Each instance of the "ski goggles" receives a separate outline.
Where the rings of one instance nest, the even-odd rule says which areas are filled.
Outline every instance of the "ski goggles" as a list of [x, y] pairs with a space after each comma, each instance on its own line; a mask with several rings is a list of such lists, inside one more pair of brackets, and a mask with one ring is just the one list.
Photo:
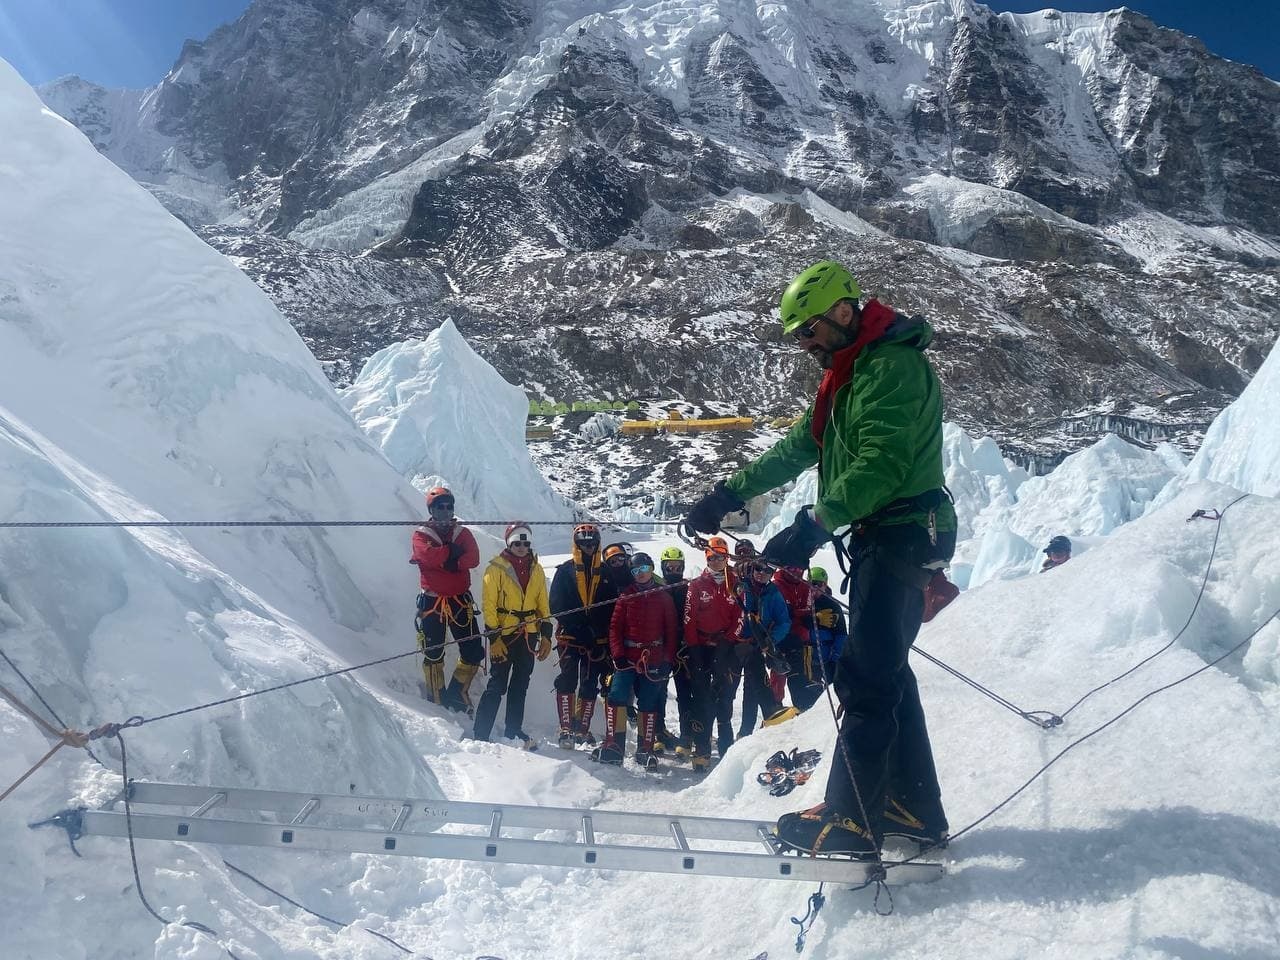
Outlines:
[[653, 570], [653, 566], [649, 564], [639, 564], [631, 567], [631, 571], [633, 575], [637, 576], [644, 573], [651, 573]]

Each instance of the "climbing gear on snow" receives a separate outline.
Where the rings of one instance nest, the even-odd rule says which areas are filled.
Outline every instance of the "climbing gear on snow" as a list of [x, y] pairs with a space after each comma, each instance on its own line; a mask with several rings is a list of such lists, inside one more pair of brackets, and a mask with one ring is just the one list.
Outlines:
[[794, 747], [791, 752], [777, 751], [765, 762], [765, 770], [757, 775], [757, 782], [763, 786], [770, 786], [769, 793], [774, 796], [783, 796], [807, 782], [822, 758], [820, 751], [814, 750], [801, 751]]

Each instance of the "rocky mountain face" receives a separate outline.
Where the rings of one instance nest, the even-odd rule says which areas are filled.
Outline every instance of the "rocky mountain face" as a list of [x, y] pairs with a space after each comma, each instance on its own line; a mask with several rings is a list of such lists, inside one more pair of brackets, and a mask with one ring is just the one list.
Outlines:
[[[1215, 57], [1198, 42], [1132, 12], [997, 14], [971, 1], [810, 0], [764, 5], [728, 0], [640, 8], [581, 0], [257, 0], [240, 20], [185, 48], [168, 77], [148, 92], [105, 91], [69, 78], [41, 90], [47, 101], [267, 289], [341, 384], [373, 350], [455, 318], [462, 333], [508, 378], [538, 398], [682, 400], [693, 409], [731, 409], [766, 418], [797, 411], [812, 391], [818, 371], [781, 340], [772, 314], [785, 281], [810, 261], [830, 256], [848, 263], [870, 293], [937, 326], [933, 355], [948, 390], [949, 417], [994, 436], [1020, 461], [1042, 468], [1109, 429], [1142, 444], [1166, 437], [1191, 450], [1213, 414], [1241, 390], [1280, 333], [1280, 86], [1251, 68]], [[688, 445], [673, 437], [628, 457], [624, 439], [582, 444], [565, 433], [534, 450], [568, 494], [586, 497], [602, 478], [624, 491], [687, 489], [728, 469], [776, 433]], [[602, 473], [581, 467], [594, 450]]]

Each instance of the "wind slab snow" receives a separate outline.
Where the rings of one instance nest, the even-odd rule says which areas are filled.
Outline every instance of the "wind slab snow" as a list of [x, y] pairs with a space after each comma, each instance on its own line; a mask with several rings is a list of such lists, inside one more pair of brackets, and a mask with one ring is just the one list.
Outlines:
[[[421, 499], [351, 422], [298, 339], [255, 287], [174, 220], [0, 67], [0, 428], [0, 517], [11, 519], [414, 517]], [[1280, 630], [1272, 621], [1240, 656], [1160, 695], [1073, 751], [1032, 787], [947, 851], [948, 875], [933, 884], [894, 888], [894, 914], [877, 917], [871, 893], [834, 889], [808, 940], [808, 958], [1271, 958], [1280, 909], [1280, 819], [1273, 797], [1280, 770], [1276, 661]], [[386, 932], [427, 958], [789, 957], [809, 886], [140, 842], [142, 885], [159, 912], [215, 927], [220, 943], [185, 926], [159, 927], [136, 900], [124, 841], [86, 838], [76, 860], [59, 831], [26, 827], [73, 802], [96, 802], [118, 789], [120, 778], [65, 750], [0, 806], [0, 955], [9, 958], [225, 958], [369, 958], [398, 955], [361, 927]], [[407, 646], [414, 582], [405, 531], [368, 530], [6, 531], [0, 534], [0, 642], [72, 725], [178, 708]], [[679, 771], [598, 770], [581, 754], [465, 742], [456, 721], [416, 702], [413, 659], [348, 678], [310, 685], [127, 732], [134, 776], [206, 784], [427, 796], [494, 800], [768, 818], [819, 801], [833, 742], [824, 708], [738, 743], [700, 785]], [[1226, 505], [1238, 491], [1201, 481], [1055, 571], [970, 589], [922, 632], [919, 645], [1030, 709], [1059, 709], [1167, 642], [1188, 617], [1209, 560], [1214, 524], [1185, 521], [1194, 509]], [[1090, 699], [1057, 730], [1042, 732], [924, 663], [917, 664], [953, 828], [975, 821], [1061, 749], [1147, 692], [1191, 672], [1250, 633], [1280, 605], [1276, 499], [1251, 496], [1227, 513], [1199, 610], [1176, 646], [1141, 670]], [[829, 752], [814, 782], [773, 799], [753, 779], [770, 752], [799, 745]], [[48, 748], [27, 720], [0, 704], [0, 781], [11, 783]], [[223, 856], [315, 910], [358, 924], [338, 931], [230, 873]], [[529, 732], [547, 738], [554, 727], [547, 664], [540, 665], [529, 698]], [[1274, 450], [1274, 419], [1242, 455]]]

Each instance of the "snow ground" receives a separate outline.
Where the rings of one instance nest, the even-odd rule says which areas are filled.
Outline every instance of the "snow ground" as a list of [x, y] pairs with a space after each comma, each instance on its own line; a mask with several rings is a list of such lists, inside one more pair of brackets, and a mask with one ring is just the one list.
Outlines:
[[[0, 217], [22, 229], [0, 231], [0, 519], [415, 516], [419, 497], [348, 417], [303, 345], [257, 288], [168, 215], [0, 64]], [[1073, 751], [1018, 798], [947, 850], [947, 875], [933, 884], [894, 888], [894, 914], [877, 917], [870, 891], [833, 890], [805, 949], [809, 958], [1273, 958], [1280, 910], [1280, 816], [1272, 797], [1280, 771], [1280, 624], [1270, 620], [1247, 649], [1153, 699]], [[406, 564], [408, 531], [2, 531], [0, 535], [0, 645], [77, 727], [254, 689], [407, 647], [414, 569]], [[239, 958], [369, 958], [395, 955], [360, 927], [381, 930], [432, 959], [789, 956], [810, 885], [267, 851], [144, 841], [137, 844], [144, 889], [161, 914], [207, 923]], [[766, 819], [818, 801], [834, 733], [823, 708], [738, 743], [700, 784], [683, 770], [598, 769], [584, 753], [464, 741], [458, 719], [419, 702], [412, 659], [125, 732], [134, 776], [193, 783], [539, 803]], [[921, 631], [920, 646], [1028, 709], [1063, 710], [1083, 693], [1166, 644], [1189, 617], [1210, 556], [1214, 525], [1185, 519], [1197, 508], [1226, 506], [1238, 490], [1200, 478], [1143, 515], [1128, 510], [1084, 553], [1051, 573], [976, 585]], [[1147, 693], [1203, 666], [1251, 633], [1280, 606], [1280, 564], [1274, 552], [1280, 500], [1253, 495], [1227, 513], [1201, 605], [1181, 639], [1150, 665], [1093, 697], [1052, 732], [1032, 726], [924, 662], [917, 667], [953, 829], [973, 823], [1064, 747]], [[216, 960], [225, 947], [188, 927], [160, 927], [138, 904], [123, 841], [87, 837], [75, 859], [59, 831], [26, 827], [76, 801], [97, 803], [119, 788], [119, 777], [65, 750], [0, 806], [0, 957]], [[1267, 395], [1251, 394], [1207, 445], [1240, 478], [1272, 477], [1278, 450]], [[829, 751], [815, 782], [773, 799], [753, 779], [766, 756], [794, 745]], [[32, 724], [0, 704], [0, 783], [11, 783], [48, 748]], [[996, 502], [1018, 479], [971, 444], [969, 462], [995, 476], [965, 485], [972, 502]], [[315, 910], [358, 923], [338, 931], [251, 885], [223, 865], [223, 856]], [[548, 662], [531, 685], [527, 730], [545, 740], [554, 727]], [[1117, 457], [1096, 457], [1090, 504], [1127, 491]], [[534, 530], [549, 566], [565, 539]]]

